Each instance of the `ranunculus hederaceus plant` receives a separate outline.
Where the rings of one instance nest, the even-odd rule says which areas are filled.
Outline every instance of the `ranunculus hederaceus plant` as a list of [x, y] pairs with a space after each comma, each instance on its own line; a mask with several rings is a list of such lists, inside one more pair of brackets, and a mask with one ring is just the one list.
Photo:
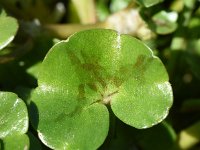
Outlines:
[[16, 94], [9, 92], [0, 92], [0, 149], [8, 150], [17, 149], [15, 150], [20, 150], [24, 149], [25, 150], [29, 149], [29, 140], [28, 136], [24, 133], [26, 133], [28, 129], [28, 113], [27, 108], [24, 102], [19, 98], [18, 98]]
[[112, 110], [114, 115], [126, 124], [139, 129], [147, 128], [159, 123], [166, 117], [171, 106], [173, 97], [170, 83], [168, 81], [168, 75], [163, 64], [158, 57], [154, 56], [151, 50], [139, 40], [127, 35], [121, 35], [112, 30], [100, 29], [81, 31], [73, 35], [65, 41], [62, 41], [53, 46], [46, 56], [41, 66], [38, 78], [38, 86], [33, 92], [31, 98], [31, 121], [34, 127], [38, 132], [39, 138], [44, 144], [53, 149], [68, 149], [73, 150], [77, 149], [92, 150], [97, 149], [104, 141], [108, 133], [109, 127], [109, 118], [112, 114], [107, 110]]

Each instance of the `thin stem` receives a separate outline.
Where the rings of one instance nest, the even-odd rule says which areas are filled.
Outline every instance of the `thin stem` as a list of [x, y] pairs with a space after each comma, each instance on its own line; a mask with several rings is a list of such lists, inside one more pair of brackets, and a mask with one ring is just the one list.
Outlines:
[[[95, 24], [89, 24], [85, 25], [79, 24], [48, 24], [43, 27], [46, 31], [51, 33], [54, 37], [59, 37], [57, 38], [65, 39], [72, 34], [79, 31], [89, 29], [97, 28], [101, 28], [112, 29], [118, 31], [119, 33], [126, 34], [130, 34], [134, 36], [136, 36], [143, 40], [153, 38], [154, 36], [151, 31], [146, 24], [142, 19], [137, 9], [125, 9], [108, 17], [104, 22], [100, 22]], [[132, 20], [131, 22], [129, 21]]]
[[82, 24], [91, 24], [96, 23], [96, 11], [95, 4], [94, 0], [72, 0], [72, 2], [74, 5], [76, 9], [79, 16], [80, 20]]

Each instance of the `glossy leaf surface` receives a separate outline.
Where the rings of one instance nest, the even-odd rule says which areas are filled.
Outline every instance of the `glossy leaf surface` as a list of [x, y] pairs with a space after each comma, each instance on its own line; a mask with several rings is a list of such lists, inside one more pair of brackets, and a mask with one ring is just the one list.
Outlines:
[[6, 92], [0, 92], [0, 138], [2, 139], [6, 137], [11, 135], [22, 134], [26, 133], [26, 132], [28, 128], [28, 115], [26, 106], [24, 102], [20, 99], [14, 93]]
[[152, 51], [141, 42], [133, 37], [126, 35], [120, 35], [114, 31], [110, 30], [97, 29], [79, 32], [70, 37], [67, 41], [63, 41], [55, 45], [50, 51], [41, 65], [38, 84], [39, 85], [32, 95], [31, 116], [34, 127], [38, 130], [40, 139], [49, 147], [55, 149], [96, 149], [102, 144], [106, 137], [108, 130], [109, 122], [108, 109], [104, 106], [110, 104], [115, 115], [124, 122], [137, 128], [146, 128], [158, 123], [165, 118], [172, 103], [172, 92], [170, 84], [168, 82], [168, 76], [162, 63], [157, 57], [153, 56]]
[[[90, 150], [91, 149], [95, 149], [100, 146], [103, 142], [107, 134], [108, 130], [108, 113], [104, 105], [98, 104], [89, 105], [84, 107], [79, 105], [79, 102], [84, 101], [84, 99], [77, 99], [77, 95], [73, 95], [70, 90], [70, 96], [67, 91], [65, 92], [61, 90], [56, 92], [52, 91], [42, 91], [38, 88], [36, 92], [34, 93], [33, 98], [35, 103], [36, 103], [39, 110], [39, 124], [37, 129], [39, 133], [39, 137], [43, 143], [53, 149], [81, 149], [81, 148]], [[35, 119], [33, 122], [35, 123]]]
[[0, 92], [0, 138], [2, 141], [2, 145], [3, 149], [8, 150], [14, 149], [18, 150], [23, 149], [28, 149], [29, 145], [29, 141], [28, 137], [24, 134], [28, 129], [28, 114], [27, 109], [25, 104], [22, 100], [18, 98], [16, 94], [8, 92]]
[[18, 25], [17, 20], [11, 17], [10, 17], [3, 15], [0, 14], [0, 50], [7, 46], [14, 38], [16, 33], [18, 29]]

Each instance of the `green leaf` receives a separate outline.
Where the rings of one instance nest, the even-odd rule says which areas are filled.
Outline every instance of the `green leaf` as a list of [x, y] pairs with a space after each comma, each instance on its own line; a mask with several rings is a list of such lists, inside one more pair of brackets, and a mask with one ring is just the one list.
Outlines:
[[27, 109], [25, 104], [22, 100], [18, 98], [16, 94], [8, 92], [0, 92], [0, 138], [4, 138], [11, 135], [20, 134], [25, 134], [28, 129], [28, 116]]
[[21, 86], [20, 86], [16, 87], [17, 88], [13, 91], [22, 99], [23, 99], [23, 100], [27, 106], [29, 106], [31, 102], [30, 97], [31, 93], [33, 89], [27, 87]]
[[112, 0], [111, 3], [111, 7], [110, 5], [111, 12], [116, 12], [121, 10], [127, 7], [132, 0]]
[[10, 42], [12, 42], [16, 34], [18, 29], [18, 25], [17, 20], [12, 17], [9, 17], [4, 15], [0, 15], [0, 50], [7, 46]]
[[[49, 87], [51, 89], [48, 89], [48, 86], [43, 86], [44, 89], [38, 88], [36, 92], [34, 93], [33, 98], [35, 103], [36, 103], [39, 110], [39, 124], [37, 129], [39, 133], [39, 137], [43, 143], [53, 149], [85, 149], [89, 150], [95, 149], [100, 146], [103, 142], [107, 134], [108, 130], [108, 112], [106, 109], [106, 107], [100, 104], [95, 104], [82, 108], [78, 105], [78, 101], [84, 101], [84, 99], [77, 99], [76, 95], [72, 91], [74, 88], [62, 92], [62, 89], [55, 91]], [[36, 120], [32, 121], [35, 122]]]
[[152, 17], [152, 19], [155, 25], [155, 31], [159, 34], [168, 34], [173, 32], [177, 29], [177, 25], [176, 20], [177, 22], [178, 14], [175, 12], [169, 12], [161, 11], [159, 12]]
[[38, 130], [40, 139], [49, 147], [55, 149], [96, 149], [102, 144], [106, 137], [108, 131], [109, 121], [108, 111], [105, 105], [110, 105], [115, 115], [124, 122], [137, 128], [146, 128], [158, 123], [166, 117], [169, 109], [172, 104], [172, 92], [171, 87], [168, 81], [168, 75], [162, 63], [157, 57], [153, 56], [152, 51], [141, 42], [133, 37], [126, 35], [120, 35], [114, 31], [102, 29], [96, 29], [79, 32], [70, 37], [67, 41], [63, 41], [55, 45], [49, 52], [42, 63], [38, 79], [38, 88], [32, 93], [31, 116], [33, 125]]
[[[200, 142], [200, 122], [198, 119], [198, 121], [194, 123], [185, 129], [180, 132], [179, 135], [178, 148], [181, 149], [191, 149]], [[197, 145], [197, 150], [198, 150], [198, 146]]]
[[111, 102], [111, 107], [116, 116], [124, 122], [128, 124], [137, 128], [146, 128], [154, 125], [160, 122], [165, 118], [168, 113], [168, 110], [172, 104], [172, 90], [170, 85], [168, 81], [168, 76], [164, 67], [161, 61], [157, 57], [153, 56], [151, 51], [142, 43], [135, 39], [129, 36], [123, 35], [121, 37], [121, 50], [124, 56], [122, 58], [123, 65], [120, 68], [122, 77], [125, 82], [119, 87], [118, 93]]
[[7, 15], [4, 9], [2, 9], [1, 5], [0, 8], [0, 17], [5, 17]]
[[150, 7], [159, 3], [163, 2], [165, 0], [137, 0], [140, 4], [146, 7]]
[[3, 149], [6, 150], [28, 150], [29, 148], [29, 139], [27, 135], [25, 134], [21, 134], [23, 135], [19, 135], [9, 136], [3, 139]]
[[40, 68], [41, 62], [39, 62], [33, 65], [25, 71], [27, 72], [27, 73], [36, 78], [37, 78], [38, 74]]
[[109, 15], [110, 14], [109, 9], [107, 6], [108, 5], [108, 1], [106, 0], [97, 0], [96, 3], [96, 11], [98, 19], [98, 20], [102, 21], [106, 21], [105, 20]]
[[28, 137], [23, 133], [26, 133], [28, 129], [28, 114], [27, 109], [25, 104], [22, 100], [18, 98], [16, 94], [8, 92], [0, 92], [0, 138], [2, 141], [3, 146], [5, 150], [9, 150], [14, 149], [18, 150], [28, 148], [29, 146], [29, 142]]

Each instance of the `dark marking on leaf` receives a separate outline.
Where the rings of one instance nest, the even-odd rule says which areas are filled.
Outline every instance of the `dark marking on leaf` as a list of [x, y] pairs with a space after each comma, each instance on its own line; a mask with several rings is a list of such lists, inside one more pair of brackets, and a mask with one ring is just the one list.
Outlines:
[[72, 64], [73, 65], [81, 65], [81, 61], [79, 59], [72, 51], [68, 50], [67, 53], [69, 57]]
[[97, 87], [95, 83], [87, 83], [88, 87], [96, 92], [98, 92], [98, 91]]
[[[109, 76], [109, 75], [103, 67], [98, 63], [97, 58], [93, 57], [90, 54], [89, 56], [82, 51], [80, 52], [81, 58], [82, 56], [83, 61], [81, 62], [80, 58], [74, 54], [75, 53], [69, 50], [68, 55], [70, 59], [72, 64], [75, 68], [75, 70], [81, 82], [78, 88], [78, 93], [79, 93], [77, 97], [78, 101], [78, 103], [83, 100], [86, 99], [85, 94], [85, 87], [87, 86], [92, 90], [96, 92], [100, 92], [102, 96], [101, 100], [98, 100], [95, 102], [102, 101], [102, 103], [105, 98], [104, 93], [104, 91], [107, 91], [107, 88], [108, 84], [114, 84], [116, 87], [116, 89], [120, 87], [124, 82], [131, 78], [135, 78], [138, 82], [144, 82], [144, 74], [152, 60], [153, 60], [153, 57], [149, 57], [144, 55], [139, 55], [137, 58], [136, 62], [133, 64], [129, 64], [122, 66], [119, 68], [119, 72], [113, 77]], [[107, 98], [110, 98], [107, 94]]]
[[71, 118], [75, 116], [76, 115], [80, 114], [82, 110], [82, 107], [79, 106], [75, 107], [75, 109], [71, 112], [70, 113], [62, 112], [55, 120], [55, 122], [59, 122], [60, 121], [64, 119], [62, 118], [70, 117]]
[[145, 59], [146, 56], [142, 55], [139, 55], [135, 64], [134, 65], [135, 68], [138, 68], [144, 65]]
[[120, 87], [123, 82], [123, 80], [118, 77], [115, 77], [111, 79], [114, 84], [116, 87]]
[[120, 67], [119, 70], [119, 74], [118, 76], [113, 79], [115, 80], [113, 80], [117, 87], [118, 86], [119, 86], [124, 82], [133, 77], [134, 78], [138, 80], [139, 78], [139, 80], [143, 77], [145, 72], [153, 59], [153, 57], [148, 57], [144, 55], [139, 55], [137, 59], [135, 64], [128, 64]]
[[85, 85], [84, 84], [80, 84], [78, 88], [78, 93], [79, 91], [78, 98], [79, 99], [83, 99], [85, 95], [85, 88], [84, 90]]

